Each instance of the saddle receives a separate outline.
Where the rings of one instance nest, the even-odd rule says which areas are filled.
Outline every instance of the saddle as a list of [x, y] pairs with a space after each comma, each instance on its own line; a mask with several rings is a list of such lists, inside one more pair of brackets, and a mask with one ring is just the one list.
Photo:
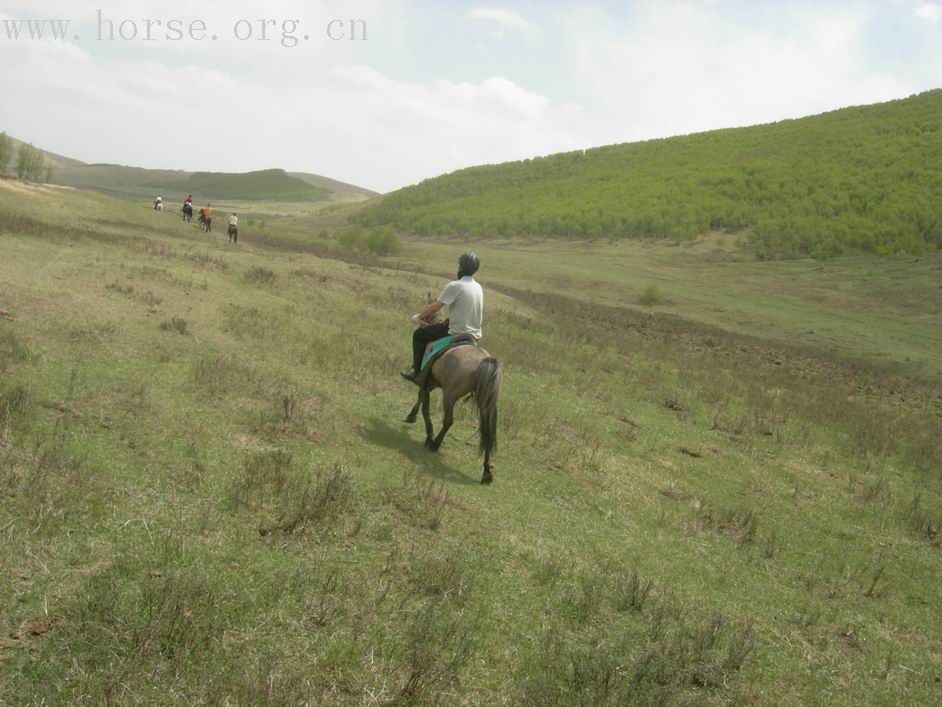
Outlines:
[[446, 353], [451, 350], [458, 347], [468, 345], [477, 346], [477, 342], [474, 337], [468, 334], [447, 335], [448, 336], [435, 340], [427, 345], [420, 372], [414, 381], [418, 386], [423, 387], [428, 384], [431, 374], [433, 364]]

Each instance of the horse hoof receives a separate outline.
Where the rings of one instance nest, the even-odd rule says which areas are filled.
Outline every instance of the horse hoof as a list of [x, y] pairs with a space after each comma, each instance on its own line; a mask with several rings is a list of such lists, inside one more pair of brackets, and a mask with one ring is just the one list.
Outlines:
[[485, 473], [482, 477], [481, 481], [481, 485], [490, 485], [493, 481], [493, 476], [489, 473]]
[[433, 442], [433, 443], [429, 444], [427, 447], [430, 452], [435, 453], [439, 451], [441, 445]]
[[434, 440], [430, 438], [425, 440], [424, 444], [425, 448], [429, 449], [431, 450], [433, 443], [434, 445]]
[[416, 416], [410, 415], [404, 419], [404, 422], [409, 424], [413, 424], [416, 422], [417, 418]]

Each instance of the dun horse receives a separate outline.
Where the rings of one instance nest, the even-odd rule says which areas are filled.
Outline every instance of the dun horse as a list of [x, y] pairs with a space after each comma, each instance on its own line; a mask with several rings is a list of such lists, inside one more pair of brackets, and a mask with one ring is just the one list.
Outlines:
[[[430, 371], [424, 371], [420, 377], [420, 388], [417, 402], [406, 418], [406, 422], [414, 423], [421, 408], [426, 430], [425, 446], [432, 452], [437, 452], [454, 421], [454, 406], [463, 399], [473, 397], [477, 403], [479, 422], [479, 450], [484, 456], [482, 484], [489, 484], [493, 481], [491, 455], [497, 449], [497, 407], [502, 377], [501, 367], [497, 359], [478, 346], [464, 345], [448, 350], [433, 363]], [[435, 436], [430, 414], [430, 401], [431, 391], [440, 386], [443, 392], [443, 419], [439, 434]]]

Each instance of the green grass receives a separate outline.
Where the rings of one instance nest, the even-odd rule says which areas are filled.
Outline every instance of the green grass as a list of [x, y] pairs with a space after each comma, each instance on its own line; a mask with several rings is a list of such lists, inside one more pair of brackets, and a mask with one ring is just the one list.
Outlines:
[[168, 186], [177, 193], [198, 193], [210, 199], [224, 198], [238, 200], [268, 200], [298, 202], [327, 200], [330, 191], [313, 185], [296, 177], [289, 176], [284, 170], [274, 169], [241, 174], [197, 172], [180, 182]]
[[[942, 490], [938, 379], [850, 359], [853, 346], [828, 352], [774, 336], [755, 338], [676, 315], [707, 311], [679, 284], [681, 267], [661, 245], [649, 255], [673, 280], [643, 278], [624, 291], [628, 306], [653, 283], [668, 302], [639, 309], [616, 305], [617, 284], [593, 289], [578, 271], [592, 265], [560, 250], [511, 258], [519, 244], [492, 245], [482, 273], [507, 283], [487, 290], [486, 346], [506, 365], [495, 484], [482, 488], [471, 409], [465, 406], [438, 456], [422, 450], [422, 431], [400, 423], [414, 397], [396, 373], [408, 359], [408, 316], [443, 281], [394, 261], [318, 258], [285, 238], [265, 248], [248, 232], [239, 246], [199, 233], [171, 216], [98, 195], [0, 182], [0, 308], [16, 318], [0, 320], [0, 604], [0, 703], [456, 703], [460, 704], [933, 703], [939, 692], [942, 620], [937, 597]], [[767, 273], [752, 263], [689, 260], [691, 293], [725, 286]], [[863, 266], [838, 260], [829, 281], [858, 293], [850, 274], [871, 270], [877, 282], [891, 282], [902, 262], [874, 260]], [[548, 295], [542, 262], [559, 269], [568, 257], [572, 284]], [[774, 285], [800, 301], [807, 296], [799, 262]], [[822, 318], [857, 312], [858, 296], [818, 303]], [[421, 269], [451, 268], [448, 243], [431, 248]], [[610, 276], [637, 251], [589, 255], [613, 261]], [[771, 310], [772, 295], [742, 307], [756, 317]]]
[[812, 255], [821, 259], [844, 254], [922, 253], [942, 245], [942, 177], [937, 167], [942, 158], [942, 89], [887, 103], [846, 109], [797, 120], [591, 149], [496, 165], [471, 167], [396, 191], [356, 217], [366, 226], [388, 226], [426, 236], [469, 235], [477, 237], [541, 237], [611, 239], [635, 237], [690, 239], [712, 230], [747, 231], [750, 245], [763, 259]]
[[[484, 283], [508, 291], [520, 289], [567, 296], [583, 302], [652, 312], [659, 318], [679, 317], [765, 341], [811, 349], [825, 355], [866, 362], [917, 377], [942, 376], [942, 253], [892, 258], [859, 255], [822, 262], [803, 260], [761, 262], [744, 256], [729, 238], [715, 233], [681, 245], [653, 241], [612, 243], [510, 240], [495, 240], [472, 243], [484, 262], [481, 278]], [[405, 267], [417, 262], [419, 269], [444, 275], [453, 271], [457, 257], [469, 244], [459, 239], [437, 242], [414, 238], [405, 242], [403, 256], [395, 261]], [[648, 299], [652, 287], [657, 297]]]
[[[375, 196], [375, 192], [314, 174], [302, 173], [287, 173], [280, 168], [244, 173], [190, 172], [179, 170], [148, 169], [112, 164], [89, 164], [42, 150], [43, 159], [51, 168], [51, 182], [58, 185], [93, 190], [122, 198], [150, 202], [158, 193], [165, 197], [165, 206], [173, 208], [191, 193], [202, 203], [206, 201], [225, 202], [230, 206], [241, 206], [243, 211], [253, 210], [261, 214], [307, 214], [318, 210], [328, 203], [344, 203], [359, 202]], [[15, 153], [22, 143], [11, 138], [14, 155], [5, 173], [15, 174]]]

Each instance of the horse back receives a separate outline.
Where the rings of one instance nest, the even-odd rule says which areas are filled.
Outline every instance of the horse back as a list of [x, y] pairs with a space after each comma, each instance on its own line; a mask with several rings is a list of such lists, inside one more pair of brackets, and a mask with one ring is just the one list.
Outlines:
[[447, 394], [462, 397], [474, 391], [478, 367], [483, 361], [492, 357], [487, 351], [477, 346], [459, 346], [444, 353], [432, 366], [430, 384], [441, 386]]

